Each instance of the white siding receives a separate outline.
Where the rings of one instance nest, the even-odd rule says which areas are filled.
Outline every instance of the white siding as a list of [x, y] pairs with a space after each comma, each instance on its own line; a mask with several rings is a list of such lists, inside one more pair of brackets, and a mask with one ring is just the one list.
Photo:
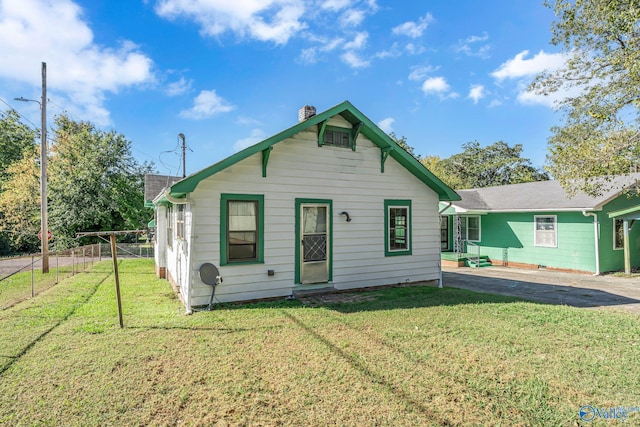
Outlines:
[[[195, 220], [197, 231], [193, 240], [193, 251], [191, 305], [208, 304], [212, 289], [199, 280], [197, 270], [205, 261], [220, 266], [220, 197], [222, 193], [264, 195], [264, 264], [232, 265], [220, 267], [224, 282], [216, 288], [216, 299], [221, 302], [291, 295], [295, 284], [295, 198], [329, 199], [333, 201], [333, 286], [342, 289], [438, 279], [439, 272], [439, 248], [438, 195], [390, 157], [386, 160], [384, 173], [380, 172], [381, 150], [362, 135], [358, 138], [356, 150], [328, 146], [318, 147], [316, 128], [312, 128], [274, 146], [269, 159], [266, 179], [262, 177], [262, 158], [260, 152], [202, 181], [190, 196], [197, 206]], [[412, 199], [412, 256], [385, 257], [384, 242], [384, 199]], [[349, 223], [339, 213], [346, 210], [353, 219]], [[267, 270], [275, 270], [275, 276], [267, 276]], [[334, 119], [330, 124], [341, 125]]]
[[172, 225], [173, 242], [171, 247], [167, 246], [166, 255], [167, 259], [166, 264], [167, 274], [167, 278], [172, 280], [173, 284], [178, 287], [180, 293], [183, 301], [189, 306], [189, 290], [187, 285], [191, 282], [192, 270], [190, 263], [190, 255], [189, 250], [192, 227], [192, 212], [190, 204], [186, 204], [184, 215], [184, 239], [176, 237], [176, 219], [175, 208], [170, 210], [171, 214], [168, 219]]

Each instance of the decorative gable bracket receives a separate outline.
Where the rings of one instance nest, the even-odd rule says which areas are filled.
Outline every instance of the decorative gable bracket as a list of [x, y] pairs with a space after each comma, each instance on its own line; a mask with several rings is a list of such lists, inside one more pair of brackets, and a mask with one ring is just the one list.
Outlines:
[[262, 177], [267, 177], [267, 166], [271, 151], [273, 150], [273, 146], [269, 146], [263, 150], [262, 151]]
[[391, 147], [387, 147], [381, 148], [381, 173], [384, 173], [384, 165], [389, 155], [394, 149], [394, 147], [389, 146]]

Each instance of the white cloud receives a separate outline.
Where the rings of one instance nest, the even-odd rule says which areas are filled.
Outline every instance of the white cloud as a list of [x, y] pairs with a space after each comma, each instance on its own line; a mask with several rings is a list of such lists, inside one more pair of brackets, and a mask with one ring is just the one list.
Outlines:
[[484, 98], [487, 94], [486, 90], [484, 86], [479, 84], [477, 85], [473, 85], [470, 90], [469, 93], [468, 97], [474, 100], [474, 104], [477, 104], [480, 99]]
[[392, 33], [396, 35], [403, 35], [412, 38], [417, 38], [421, 37], [424, 32], [428, 27], [434, 20], [433, 16], [429, 12], [425, 16], [419, 19], [419, 22], [409, 21], [404, 23], [397, 26], [392, 29]]
[[342, 27], [356, 27], [360, 25], [363, 21], [365, 17], [365, 12], [361, 10], [349, 9], [343, 13], [343, 14], [340, 18], [340, 23]]
[[321, 4], [321, 8], [326, 9], [337, 11], [346, 8], [351, 2], [351, 0], [326, 0]]
[[377, 124], [379, 128], [383, 130], [384, 132], [388, 134], [392, 132], [393, 130], [392, 125], [395, 120], [394, 118], [389, 117], [384, 119], [383, 119]]
[[194, 105], [190, 109], [181, 111], [179, 116], [186, 118], [197, 120], [208, 118], [218, 114], [232, 111], [232, 110], [236, 108], [221, 97], [217, 95], [215, 90], [203, 90], [194, 100]]
[[158, 15], [167, 19], [175, 19], [181, 17], [192, 19], [200, 25], [201, 33], [208, 36], [218, 36], [226, 32], [232, 32], [242, 37], [248, 37], [262, 41], [269, 41], [278, 44], [286, 44], [288, 40], [306, 27], [305, 23], [301, 20], [305, 12], [305, 8], [303, 2], [292, 0], [268, 0], [264, 1], [250, 0], [160, 0], [157, 4], [155, 10]]
[[519, 53], [513, 58], [500, 65], [500, 67], [491, 74], [498, 82], [502, 82], [506, 80], [514, 80], [516, 84], [517, 97], [516, 98], [519, 103], [527, 105], [541, 105], [553, 108], [557, 107], [558, 103], [569, 96], [577, 95], [576, 89], [570, 90], [559, 90], [548, 96], [537, 94], [528, 90], [528, 87], [534, 76], [545, 71], [553, 71], [558, 69], [564, 65], [566, 60], [565, 55], [559, 53], [551, 54], [541, 51], [530, 59], [525, 58], [529, 55], [528, 49]]
[[542, 50], [531, 59], [525, 59], [529, 54], [529, 50], [524, 50], [511, 59], [501, 64], [498, 69], [491, 73], [492, 76], [500, 81], [506, 79], [515, 79], [525, 77], [531, 77], [546, 70], [552, 71], [561, 67], [565, 62], [565, 56], [559, 53], [553, 54], [546, 53]]
[[446, 81], [443, 77], [433, 77], [424, 81], [422, 87], [423, 92], [428, 93], [441, 93], [449, 91], [450, 87]]
[[409, 80], [416, 81], [422, 81], [426, 79], [427, 75], [437, 70], [437, 67], [427, 66], [417, 66], [419, 67], [414, 67], [408, 77]]
[[261, 141], [265, 138], [265, 134], [262, 129], [256, 128], [251, 131], [250, 136], [236, 141], [233, 146], [233, 150], [236, 152], [240, 151]]
[[489, 57], [489, 52], [492, 47], [488, 44], [477, 45], [488, 40], [489, 38], [488, 34], [485, 32], [480, 36], [474, 35], [470, 36], [463, 40], [459, 40], [455, 49], [456, 52], [461, 52], [468, 56], [472, 56], [479, 57], [485, 59]]
[[370, 61], [366, 60], [362, 58], [356, 53], [352, 51], [347, 51], [341, 55], [341, 59], [352, 68], [365, 68], [370, 65]]
[[47, 62], [47, 83], [50, 88], [54, 88], [57, 95], [73, 105], [66, 106], [75, 114], [102, 126], [111, 124], [110, 114], [104, 105], [106, 92], [116, 93], [123, 88], [153, 83], [155, 79], [152, 69], [153, 61], [132, 42], [124, 41], [114, 47], [97, 46], [93, 40], [93, 32], [83, 19], [81, 8], [70, 0], [47, 1], [43, 0], [21, 0], [17, 1], [2, 1], [0, 9], [0, 56], [5, 66], [0, 67], [0, 77], [39, 87], [41, 80], [41, 61]]
[[313, 47], [309, 48], [303, 49], [298, 57], [297, 62], [300, 63], [307, 65], [314, 64], [318, 62], [318, 56], [316, 48]]
[[363, 49], [366, 45], [368, 37], [368, 32], [359, 32], [354, 37], [353, 41], [345, 43], [343, 48], [346, 50], [358, 50]]
[[165, 89], [165, 93], [169, 96], [177, 96], [186, 93], [191, 89], [192, 85], [192, 81], [188, 80], [181, 76], [180, 80], [173, 82], [168, 84]]
[[489, 103], [488, 107], [491, 108], [497, 107], [502, 105], [504, 103], [501, 100], [495, 99]]
[[438, 95], [441, 99], [448, 98], [457, 98], [459, 95], [455, 92], [451, 91], [451, 87], [450, 86], [443, 77], [432, 77], [425, 80], [422, 85], [422, 90], [425, 95]]

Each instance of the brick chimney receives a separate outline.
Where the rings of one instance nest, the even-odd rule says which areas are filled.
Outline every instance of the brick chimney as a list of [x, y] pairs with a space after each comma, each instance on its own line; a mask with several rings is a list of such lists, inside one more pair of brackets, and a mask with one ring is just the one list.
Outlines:
[[298, 110], [298, 122], [302, 122], [316, 115], [316, 109], [315, 107], [306, 105]]

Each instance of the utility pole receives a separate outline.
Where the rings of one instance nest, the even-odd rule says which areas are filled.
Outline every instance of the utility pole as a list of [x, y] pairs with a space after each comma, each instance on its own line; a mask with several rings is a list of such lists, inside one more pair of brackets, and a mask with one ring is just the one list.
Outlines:
[[48, 211], [47, 206], [48, 202], [47, 187], [47, 154], [46, 103], [47, 99], [46, 82], [46, 63], [42, 61], [42, 88], [41, 111], [41, 238], [42, 260], [42, 273], [49, 273], [48, 232]]
[[186, 142], [184, 133], [180, 133], [179, 132], [178, 137], [182, 139], [182, 167], [183, 173], [182, 177], [185, 178], [186, 176]]
[[49, 273], [49, 259], [48, 242], [49, 238], [48, 225], [47, 202], [48, 201], [47, 192], [47, 140], [46, 117], [46, 63], [42, 61], [42, 96], [41, 101], [23, 98], [25, 97], [14, 98], [14, 100], [24, 102], [35, 102], [39, 104], [41, 111], [41, 149], [40, 170], [41, 174], [40, 178], [41, 204], [41, 223], [40, 234], [42, 257], [42, 273]]

